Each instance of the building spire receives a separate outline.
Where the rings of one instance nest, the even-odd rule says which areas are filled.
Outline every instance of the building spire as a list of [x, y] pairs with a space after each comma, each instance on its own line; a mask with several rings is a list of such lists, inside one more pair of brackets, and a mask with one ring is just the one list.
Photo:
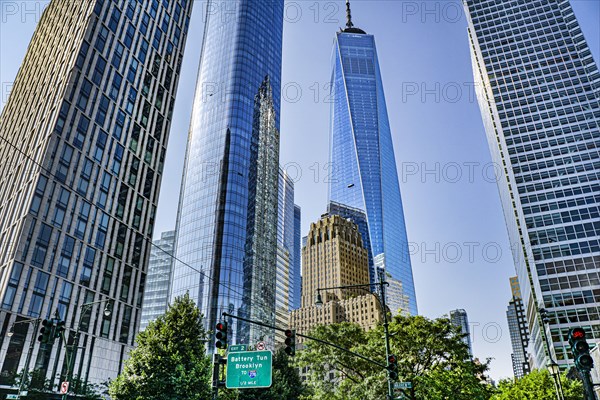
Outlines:
[[350, 0], [346, 0], [346, 6], [347, 20], [346, 27], [349, 28], [353, 28], [352, 17], [351, 13]]
[[358, 34], [365, 34], [366, 32], [361, 29], [355, 27], [352, 21], [351, 8], [350, 4], [350, 0], [346, 0], [346, 11], [347, 17], [346, 28], [342, 30], [342, 32]]

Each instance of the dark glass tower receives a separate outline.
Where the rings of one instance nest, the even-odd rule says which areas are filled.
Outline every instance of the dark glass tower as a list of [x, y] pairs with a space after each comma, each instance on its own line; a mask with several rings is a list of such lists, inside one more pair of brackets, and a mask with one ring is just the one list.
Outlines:
[[[276, 244], [266, 259], [272, 259], [271, 271], [256, 270], [256, 265], [249, 259], [259, 244], [255, 239], [256, 225], [262, 217], [275, 224], [269, 232], [275, 236], [277, 231], [277, 192], [278, 168], [273, 169], [274, 175], [251, 168], [253, 154], [260, 153], [258, 137], [263, 137], [257, 129], [270, 129], [279, 129], [283, 16], [283, 1], [240, 0], [217, 3], [210, 0], [206, 7], [222, 11], [207, 13], [205, 32], [181, 189], [177, 224], [176, 255], [180, 261], [174, 264], [171, 298], [188, 292], [196, 300], [206, 318], [208, 326], [212, 327], [224, 311], [253, 315], [262, 308], [274, 319], [274, 285], [261, 286], [253, 277], [275, 276]], [[256, 190], [264, 190], [262, 199], [271, 204], [274, 218], [258, 215], [264, 205], [256, 204]], [[235, 337], [248, 333], [252, 336], [251, 330], [229, 320], [234, 342], [247, 341], [248, 337]], [[263, 109], [264, 113], [255, 113], [256, 100], [270, 103], [272, 112]], [[262, 295], [250, 292], [260, 287], [267, 291]], [[269, 193], [274, 182], [275, 203]], [[261, 179], [266, 186], [256, 187]], [[277, 244], [274, 236], [269, 242]], [[262, 121], [260, 115], [269, 117]], [[227, 2], [227, 11], [222, 9]]]
[[[417, 314], [417, 307], [401, 197], [393, 146], [374, 37], [355, 27], [351, 19], [349, 2], [347, 2], [348, 18], [347, 27], [336, 34], [333, 55], [331, 125], [330, 160], [334, 169], [334, 176], [329, 185], [329, 200], [344, 205], [364, 211], [367, 219], [372, 258], [380, 254], [385, 254], [387, 272], [400, 281], [409, 300], [410, 314]], [[374, 266], [371, 262], [371, 276], [375, 277]]]

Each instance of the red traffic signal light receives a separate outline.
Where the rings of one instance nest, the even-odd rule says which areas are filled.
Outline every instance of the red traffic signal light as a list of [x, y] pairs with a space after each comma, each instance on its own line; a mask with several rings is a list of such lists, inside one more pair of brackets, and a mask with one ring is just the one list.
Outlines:
[[387, 370], [388, 368], [389, 377], [393, 380], [399, 379], [398, 378], [398, 371], [397, 373], [398, 368], [397, 361], [398, 363], [397, 357], [394, 355], [388, 355], [387, 359], [388, 361]]
[[215, 343], [215, 347], [220, 348], [218, 349], [223, 349], [227, 348], [228, 343], [227, 342], [227, 333], [228, 327], [227, 323], [224, 322], [220, 322], [216, 324], [216, 332], [215, 336], [217, 340]]
[[568, 333], [568, 340], [569, 344], [573, 347], [577, 341], [585, 341], [586, 339], [586, 333], [584, 329], [580, 327], [575, 327], [577, 328], [572, 328]]
[[585, 339], [586, 337], [585, 331], [582, 329], [580, 328], [576, 328], [572, 330], [572, 337], [575, 339]]
[[593, 368], [593, 360], [589, 353], [590, 347], [586, 340], [586, 333], [584, 329], [580, 327], [577, 327], [570, 330], [568, 335], [568, 339], [571, 349], [577, 370], [587, 373]]

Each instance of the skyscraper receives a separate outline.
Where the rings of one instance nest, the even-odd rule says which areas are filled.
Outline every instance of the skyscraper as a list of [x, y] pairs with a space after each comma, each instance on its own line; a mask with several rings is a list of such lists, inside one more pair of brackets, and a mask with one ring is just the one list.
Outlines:
[[172, 268], [174, 259], [173, 255], [175, 235], [175, 231], [169, 231], [161, 233], [161, 238], [154, 241], [150, 253], [141, 314], [140, 331], [145, 329], [149, 323], [166, 312], [169, 302], [169, 296]]
[[[0, 287], [1, 310], [0, 384], [9, 385], [17, 372], [35, 367], [44, 371], [48, 379], [64, 378], [66, 371], [65, 347], [58, 341], [42, 350], [35, 339], [38, 335], [29, 319], [48, 318], [56, 314], [66, 322], [68, 344], [79, 349], [74, 374], [90, 382], [102, 382], [117, 375], [125, 355], [133, 344], [140, 316], [147, 264], [171, 118], [192, 3], [187, 0], [118, 2], [102, 0], [69, 1], [53, 0], [45, 10], [38, 24], [0, 119]], [[28, 349], [32, 350], [32, 364], [26, 365]], [[77, 328], [82, 333], [74, 344]], [[15, 334], [7, 337], [9, 328]], [[107, 315], [101, 311], [108, 306]]]
[[449, 315], [451, 323], [455, 326], [460, 328], [463, 336], [462, 340], [468, 347], [469, 355], [473, 356], [472, 344], [471, 340], [470, 329], [467, 312], [463, 309], [459, 309], [451, 311]]
[[[350, 220], [357, 225], [363, 241], [364, 247], [368, 250], [369, 268], [370, 282], [377, 282], [378, 272], [376, 263], [373, 254], [370, 240], [369, 227], [366, 214], [363, 210], [333, 201], [329, 201], [327, 212], [332, 215], [337, 215]], [[383, 253], [378, 255], [381, 262], [381, 268], [385, 269], [383, 262], [385, 258]]]
[[[534, 368], [546, 367], [550, 355], [564, 368], [569, 362], [567, 331], [574, 326], [584, 326], [593, 338], [600, 339], [600, 242], [600, 213], [598, 209], [600, 186], [599, 159], [600, 131], [600, 75], [569, 2], [565, 0], [520, 2], [504, 0], [465, 0], [472, 60], [478, 99], [493, 160], [500, 174], [497, 180], [530, 333], [529, 353]], [[538, 310], [543, 307], [548, 310], [550, 318], [549, 327], [542, 323]], [[545, 343], [545, 336], [551, 342], [550, 350]]]
[[[276, 309], [276, 326], [288, 328], [289, 320], [289, 313], [293, 299], [292, 285], [294, 277], [293, 265], [295, 232], [294, 197], [294, 184], [292, 180], [284, 170], [280, 168], [279, 171], [278, 194], [278, 202], [277, 251], [276, 280], [276, 293], [275, 297]], [[277, 342], [284, 342], [285, 336], [281, 333], [277, 337]]]
[[513, 352], [511, 356], [513, 366], [513, 370], [515, 378], [520, 378], [527, 374], [530, 370], [527, 349], [529, 340], [529, 336], [526, 317], [521, 296], [519, 283], [517, 277], [511, 277], [510, 280], [512, 296], [507, 309], [507, 319]]
[[301, 268], [301, 214], [301, 209], [298, 205], [294, 205], [294, 245], [293, 249], [294, 257], [292, 265], [291, 284], [290, 293], [291, 297], [290, 304], [290, 308], [293, 309], [299, 308], [301, 304], [301, 289], [302, 285]]
[[374, 37], [355, 27], [351, 19], [349, 2], [347, 2], [348, 18], [346, 28], [336, 34], [333, 52], [331, 123], [330, 159], [334, 171], [329, 186], [329, 200], [344, 205], [361, 210], [366, 214], [372, 257], [384, 253], [387, 262], [388, 272], [401, 281], [405, 292], [410, 301], [410, 314], [417, 314], [417, 307], [401, 197], [390, 127]]
[[[356, 323], [369, 330], [384, 319], [377, 297], [364, 289], [351, 288], [320, 291], [322, 305], [314, 304], [318, 289], [351, 285], [362, 285], [370, 283], [369, 274], [368, 253], [365, 248], [357, 225], [351, 221], [337, 215], [324, 214], [316, 223], [311, 224], [306, 246], [302, 250], [303, 279], [302, 304], [300, 308], [292, 311], [290, 315], [290, 326], [300, 333], [306, 333], [316, 325], [337, 323], [345, 321]], [[299, 343], [304, 340], [299, 338]]]
[[[268, 163], [262, 163], [261, 170], [252, 170], [252, 160], [261, 149], [255, 138], [271, 135], [279, 128], [283, 15], [283, 1], [237, 0], [216, 5], [218, 12], [207, 13], [196, 93], [193, 108], [178, 211], [176, 246], [176, 257], [172, 286], [172, 297], [188, 292], [198, 303], [211, 329], [224, 311], [252, 316], [258, 315], [274, 321], [276, 238], [277, 210], [277, 188], [278, 170]], [[245, 342], [257, 340], [263, 333], [231, 319], [231, 342]], [[263, 206], [270, 207], [274, 220], [265, 214], [269, 226], [257, 226], [262, 222], [257, 218], [261, 206], [256, 204], [256, 196], [262, 196]], [[256, 255], [257, 244], [264, 240], [274, 243], [268, 254]], [[258, 237], [256, 229], [266, 229], [270, 237]], [[258, 180], [263, 180], [265, 185], [256, 193]], [[273, 259], [268, 263], [257, 256]], [[270, 193], [275, 189], [275, 204]], [[265, 290], [260, 295], [256, 290]]]

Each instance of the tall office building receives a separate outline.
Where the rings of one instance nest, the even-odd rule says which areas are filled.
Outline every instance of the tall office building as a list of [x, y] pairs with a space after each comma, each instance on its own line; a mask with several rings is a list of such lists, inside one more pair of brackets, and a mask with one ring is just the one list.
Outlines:
[[[353, 26], [350, 13], [350, 5], [347, 1], [348, 20], [346, 28], [336, 34], [333, 53], [331, 124], [330, 161], [334, 167], [335, 179], [330, 179], [328, 200], [360, 210], [366, 214], [372, 258], [384, 252], [387, 262], [388, 272], [401, 281], [405, 292], [410, 300], [409, 308], [412, 315], [418, 313], [401, 197], [390, 127], [374, 37]], [[374, 267], [371, 263], [371, 276], [374, 276]]]
[[[171, 297], [190, 292], [205, 316], [207, 325], [211, 330], [224, 311], [274, 322], [276, 257], [277, 191], [278, 169], [265, 160], [259, 170], [254, 170], [253, 157], [271, 152], [273, 156], [269, 161], [277, 163], [274, 139], [275, 131], [279, 129], [283, 16], [283, 1], [235, 0], [219, 4], [217, 12], [207, 14], [196, 92], [193, 108], [180, 197], [177, 223], [176, 254], [179, 261], [175, 261]], [[229, 319], [231, 343], [254, 342], [267, 332]], [[256, 253], [267, 242], [270, 247], [266, 254]], [[268, 237], [261, 237], [261, 231], [268, 232]], [[274, 147], [260, 149], [261, 144]], [[262, 136], [266, 142], [256, 141]]]
[[462, 341], [468, 346], [468, 350], [471, 357], [473, 356], [471, 337], [470, 332], [470, 327], [467, 312], [463, 309], [458, 309], [456, 310], [450, 311], [449, 315], [451, 323], [455, 326], [460, 328], [463, 336]]
[[294, 306], [295, 298], [295, 293], [299, 292], [300, 266], [300, 232], [301, 214], [300, 207], [294, 204], [294, 183], [290, 176], [280, 167], [279, 174], [278, 201], [278, 221], [277, 236], [278, 246], [282, 247], [284, 251], [288, 253], [286, 257], [289, 259], [289, 285], [286, 291], [287, 295], [285, 301], [288, 307], [287, 311], [293, 308], [297, 308], [299, 305]]
[[[367, 284], [370, 282], [369, 275], [368, 253], [365, 248], [357, 225], [351, 221], [336, 215], [324, 214], [317, 223], [312, 222], [306, 246], [302, 250], [303, 279], [302, 304], [300, 308], [292, 311], [290, 317], [290, 326], [299, 333], [306, 333], [316, 325], [337, 323], [345, 321], [359, 324], [366, 329], [370, 329], [383, 320], [383, 315], [378, 301], [375, 296], [364, 289], [335, 289], [320, 292], [323, 305], [314, 304], [318, 289], [332, 287]], [[299, 343], [304, 340], [298, 337]]]
[[507, 319], [513, 352], [511, 356], [513, 366], [513, 370], [515, 378], [520, 378], [530, 372], [529, 361], [527, 350], [529, 339], [528, 327], [520, 291], [520, 286], [517, 277], [511, 277], [510, 281], [512, 296], [507, 309]]
[[[465, 0], [472, 59], [478, 99], [493, 160], [501, 174], [497, 180], [530, 333], [529, 354], [532, 368], [546, 367], [550, 355], [564, 368], [569, 362], [567, 332], [573, 326], [584, 326], [593, 338], [600, 339], [600, 213], [598, 207], [600, 200], [600, 169], [598, 148], [600, 141], [600, 74], [568, 0], [540, 0], [525, 2], [502, 0]], [[543, 306], [550, 314], [550, 326], [544, 326], [537, 311]], [[549, 352], [543, 337], [548, 336], [551, 343]]]
[[[280, 168], [279, 170], [278, 193], [278, 202], [277, 249], [276, 278], [276, 292], [275, 296], [276, 312], [276, 326], [288, 328], [289, 320], [289, 313], [293, 296], [292, 288], [294, 271], [293, 267], [295, 227], [294, 202], [294, 183], [286, 172]], [[276, 342], [283, 342], [285, 337], [281, 332], [277, 338]]]
[[290, 308], [295, 309], [299, 308], [301, 304], [301, 288], [302, 284], [301, 269], [301, 215], [301, 209], [298, 205], [294, 205], [294, 226], [293, 251], [294, 255], [292, 269], [293, 269], [291, 286], [290, 291], [291, 300], [290, 301]]
[[[128, 351], [133, 344], [140, 317], [147, 264], [171, 118], [192, 3], [188, 0], [162, 1], [53, 0], [45, 10], [38, 24], [0, 119], [0, 320], [0, 385], [10, 385], [16, 372], [29, 368], [43, 369], [54, 384], [66, 374], [65, 347], [58, 341], [42, 350], [35, 339], [39, 333], [27, 319], [49, 318], [57, 313], [66, 323], [68, 344], [78, 348], [74, 374], [91, 382], [101, 382], [116, 376]], [[74, 343], [75, 332], [80, 327], [79, 343]], [[27, 354], [31, 354], [32, 363], [26, 366]], [[14, 323], [13, 336], [6, 335]], [[110, 312], [101, 312], [107, 305]]]
[[162, 232], [160, 239], [153, 241], [153, 245], [150, 250], [150, 254], [141, 313], [141, 318], [139, 330], [142, 331], [147, 327], [149, 323], [165, 313], [169, 303], [169, 294], [173, 261], [173, 255], [175, 235], [175, 231]]

